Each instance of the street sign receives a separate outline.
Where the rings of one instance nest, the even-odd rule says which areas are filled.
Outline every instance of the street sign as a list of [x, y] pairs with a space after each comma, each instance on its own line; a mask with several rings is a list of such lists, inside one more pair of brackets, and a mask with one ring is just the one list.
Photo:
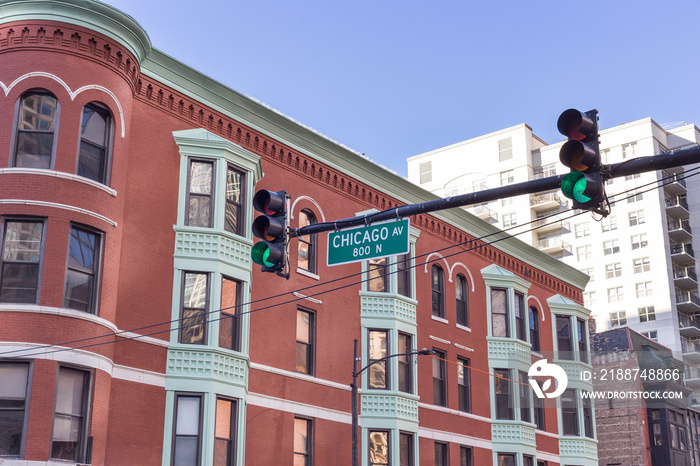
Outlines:
[[369, 226], [330, 232], [328, 236], [327, 265], [332, 266], [362, 261], [374, 258], [405, 254], [410, 251], [409, 230], [409, 218], [399, 220], [383, 223], [379, 223]]

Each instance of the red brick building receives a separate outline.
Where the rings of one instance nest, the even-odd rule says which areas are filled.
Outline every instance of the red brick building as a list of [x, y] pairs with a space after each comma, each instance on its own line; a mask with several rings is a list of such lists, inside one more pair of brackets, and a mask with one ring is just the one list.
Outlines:
[[354, 339], [360, 340], [361, 366], [386, 356], [431, 347], [435, 356], [393, 357], [361, 373], [361, 464], [597, 465], [591, 410], [575, 395], [591, 384], [569, 380], [573, 402], [536, 399], [527, 385], [527, 371], [532, 362], [549, 354], [572, 374], [589, 365], [581, 292], [588, 277], [458, 209], [411, 218], [410, 255], [327, 267], [325, 233], [290, 241], [290, 280], [261, 272], [250, 260], [253, 193], [260, 188], [290, 193], [292, 228], [433, 199], [432, 195], [356, 153], [189, 68], [152, 47], [145, 31], [129, 16], [95, 1], [0, 1], [0, 462], [36, 466], [56, 459], [64, 464], [146, 465], [167, 464], [329, 465], [351, 463], [351, 384]]

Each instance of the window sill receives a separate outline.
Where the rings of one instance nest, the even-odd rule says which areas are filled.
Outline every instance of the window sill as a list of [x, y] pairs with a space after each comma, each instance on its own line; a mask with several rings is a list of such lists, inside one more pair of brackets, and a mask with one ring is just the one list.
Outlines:
[[445, 324], [449, 324], [449, 321], [446, 319], [439, 317], [431, 315], [431, 319]]
[[468, 332], [472, 332], [472, 330], [471, 328], [460, 324], [456, 324], [456, 327], [460, 329]]
[[320, 276], [305, 269], [304, 269], [297, 267], [296, 272], [297, 273], [301, 275], [303, 275], [316, 280], [320, 280]]

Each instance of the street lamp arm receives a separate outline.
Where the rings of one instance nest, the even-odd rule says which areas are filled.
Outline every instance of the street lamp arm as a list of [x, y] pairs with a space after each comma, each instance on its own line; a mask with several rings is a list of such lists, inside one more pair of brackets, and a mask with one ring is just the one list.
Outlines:
[[391, 358], [400, 356], [421, 355], [430, 355], [435, 354], [434, 350], [423, 349], [421, 350], [411, 352], [394, 354], [383, 357], [379, 359], [374, 360], [353, 374], [355, 377], [360, 375], [363, 371], [367, 369], [374, 364], [387, 360]]

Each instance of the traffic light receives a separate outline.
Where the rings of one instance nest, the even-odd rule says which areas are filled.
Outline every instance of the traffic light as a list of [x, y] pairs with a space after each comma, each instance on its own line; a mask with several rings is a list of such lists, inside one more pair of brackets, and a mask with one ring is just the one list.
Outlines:
[[564, 195], [573, 200], [573, 208], [594, 211], [606, 216], [608, 212], [605, 206], [604, 181], [601, 172], [601, 163], [599, 147], [597, 110], [591, 110], [585, 113], [574, 109], [568, 109], [561, 114], [557, 123], [558, 130], [569, 139], [565, 142], [560, 151], [560, 161], [572, 170], [561, 182], [561, 189]]
[[263, 240], [254, 244], [251, 251], [252, 261], [262, 266], [262, 272], [276, 272], [278, 275], [288, 277], [287, 265], [288, 261], [287, 250], [287, 200], [286, 191], [282, 190], [277, 192], [265, 190], [258, 190], [253, 199], [253, 207], [264, 215], [257, 216], [252, 225], [252, 231], [253, 235]]

